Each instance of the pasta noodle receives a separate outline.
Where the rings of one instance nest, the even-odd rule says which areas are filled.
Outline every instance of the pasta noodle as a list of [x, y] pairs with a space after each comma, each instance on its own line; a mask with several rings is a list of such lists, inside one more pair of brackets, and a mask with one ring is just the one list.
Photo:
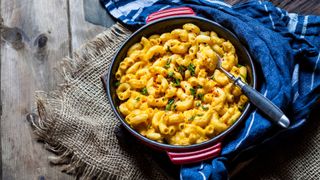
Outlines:
[[144, 136], [152, 140], [173, 145], [189, 145], [204, 142], [219, 134], [228, 128], [239, 118], [244, 107], [248, 100], [246, 96], [242, 94], [241, 89], [233, 84], [224, 73], [216, 69], [217, 61], [217, 54], [223, 57], [222, 66], [232, 74], [246, 82], [247, 74], [247, 68], [238, 64], [238, 59], [235, 48], [229, 41], [219, 37], [218, 34], [212, 31], [201, 31], [199, 27], [194, 24], [188, 23], [179, 28], [175, 29], [170, 32], [159, 34], [155, 34], [149, 37], [142, 37], [140, 42], [133, 44], [129, 49], [126, 56], [120, 64], [115, 76], [118, 81], [117, 85], [116, 94], [120, 101], [119, 110], [125, 117], [125, 121], [134, 129]]

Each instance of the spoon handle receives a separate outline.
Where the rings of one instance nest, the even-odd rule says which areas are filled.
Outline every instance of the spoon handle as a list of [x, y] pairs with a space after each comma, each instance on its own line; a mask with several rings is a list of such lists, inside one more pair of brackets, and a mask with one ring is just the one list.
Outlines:
[[286, 128], [290, 125], [290, 121], [289, 120], [283, 112], [273, 103], [256, 90], [254, 89], [250, 86], [245, 83], [244, 83], [239, 77], [234, 80], [235, 84], [239, 86], [242, 90], [244, 94], [248, 97], [253, 104], [271, 118], [271, 120], [272, 120], [279, 125], [284, 128]]

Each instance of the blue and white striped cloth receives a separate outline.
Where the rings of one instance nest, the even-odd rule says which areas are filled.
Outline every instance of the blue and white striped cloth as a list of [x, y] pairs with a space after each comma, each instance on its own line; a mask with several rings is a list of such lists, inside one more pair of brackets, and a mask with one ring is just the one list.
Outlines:
[[180, 176], [181, 179], [227, 179], [230, 167], [236, 165], [248, 150], [259, 149], [263, 144], [276, 141], [279, 136], [287, 136], [296, 132], [305, 124], [307, 118], [320, 96], [320, 55], [319, 51], [320, 47], [320, 17], [311, 15], [305, 16], [287, 12], [274, 6], [270, 2], [252, 1], [231, 6], [221, 1], [209, 0], [112, 0], [102, 0], [102, 2], [109, 13], [119, 21], [128, 26], [135, 28], [139, 27], [145, 24], [146, 17], [151, 13], [163, 9], [182, 6], [186, 6], [190, 7], [195, 11], [197, 15], [217, 22], [230, 30], [236, 34], [240, 40], [247, 48], [255, 62], [261, 74], [258, 78], [261, 83], [261, 87], [258, 90], [271, 100], [285, 112], [291, 120], [291, 124], [290, 128], [286, 130], [282, 130], [275, 125], [269, 122], [266, 118], [259, 110], [255, 110], [245, 121], [242, 128], [235, 133], [224, 142], [222, 152], [219, 157], [197, 164], [182, 166]]

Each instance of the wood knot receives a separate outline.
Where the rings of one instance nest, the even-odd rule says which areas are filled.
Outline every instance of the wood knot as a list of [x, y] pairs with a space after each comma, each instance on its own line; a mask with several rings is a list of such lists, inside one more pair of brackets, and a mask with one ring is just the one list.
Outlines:
[[43, 61], [47, 60], [48, 53], [47, 48], [48, 37], [47, 34], [43, 33], [39, 35], [38, 35], [34, 41], [35, 53], [35, 55], [36, 59], [37, 59], [43, 62]]
[[44, 34], [40, 34], [36, 39], [34, 44], [39, 48], [44, 48], [46, 46], [48, 39], [48, 37]]
[[24, 34], [22, 30], [18, 28], [14, 27], [15, 28], [11, 28], [9, 27], [3, 26], [1, 29], [1, 35], [3, 40], [9, 43], [13, 46], [13, 48], [17, 50], [23, 48], [24, 46], [24, 44], [23, 39], [25, 35]]

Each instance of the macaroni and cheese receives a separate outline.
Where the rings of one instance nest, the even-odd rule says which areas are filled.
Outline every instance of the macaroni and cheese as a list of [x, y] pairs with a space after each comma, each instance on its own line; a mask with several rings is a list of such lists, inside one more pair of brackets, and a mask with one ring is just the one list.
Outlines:
[[180, 28], [174, 30], [163, 34], [155, 34], [149, 37], [142, 37], [141, 41], [131, 46], [127, 52], [127, 56], [120, 64], [115, 76], [118, 81], [116, 91], [117, 97], [122, 101], [118, 109], [125, 117], [125, 121], [134, 129], [144, 136], [152, 140], [173, 145], [189, 145], [204, 142], [221, 133], [233, 124], [239, 117], [244, 106], [248, 100], [246, 96], [242, 94], [240, 88], [234, 85], [223, 72], [219, 71], [216, 67], [218, 59], [216, 55], [223, 57], [222, 66], [224, 68], [235, 76], [240, 78], [245, 82], [247, 75], [247, 68], [238, 64], [238, 60], [234, 46], [227, 40], [220, 38], [214, 31], [201, 31], [199, 27], [190, 23], [186, 23]]

